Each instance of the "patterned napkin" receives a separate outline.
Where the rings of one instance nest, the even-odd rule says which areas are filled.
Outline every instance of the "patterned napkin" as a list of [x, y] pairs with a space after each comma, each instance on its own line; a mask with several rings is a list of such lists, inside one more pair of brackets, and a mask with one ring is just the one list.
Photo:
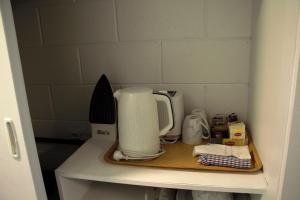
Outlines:
[[210, 165], [227, 167], [236, 168], [250, 168], [252, 167], [251, 163], [251, 159], [240, 159], [234, 156], [227, 156], [208, 154], [200, 154], [198, 162], [204, 165]]
[[198, 162], [204, 165], [208, 165], [221, 166], [235, 168], [251, 168], [252, 166], [251, 161], [251, 157], [248, 146], [231, 146], [216, 144], [208, 144], [206, 145], [199, 145], [194, 147], [193, 154], [195, 156], [199, 156], [199, 158]]

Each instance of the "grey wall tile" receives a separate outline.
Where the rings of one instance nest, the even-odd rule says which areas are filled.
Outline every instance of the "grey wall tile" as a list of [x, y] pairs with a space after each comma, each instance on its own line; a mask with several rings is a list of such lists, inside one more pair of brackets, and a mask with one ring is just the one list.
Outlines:
[[48, 86], [30, 86], [26, 88], [27, 90], [27, 95], [30, 111], [31, 117], [34, 119], [54, 119], [53, 105], [52, 104], [51, 99], [50, 90]]
[[27, 6], [16, 6], [13, 11], [14, 15], [14, 20], [16, 28], [17, 35], [18, 41], [20, 46], [41, 46], [42, 42], [40, 33], [40, 29], [38, 21], [37, 9], [35, 7]]
[[207, 28], [208, 36], [213, 37], [251, 37], [251, 29], [252, 7], [252, 0], [206, 0], [207, 12]]
[[54, 86], [52, 89], [54, 109], [56, 115], [56, 119], [61, 120], [88, 120], [89, 113], [90, 101], [93, 90], [93, 86]]
[[201, 37], [203, 33], [203, 13], [202, 11], [203, 7], [202, 0], [187, 0], [183, 1], [179, 0], [154, 0], [150, 1], [146, 0], [117, 0], [118, 29], [121, 40], [142, 40], [174, 38], [180, 38]]
[[75, 0], [11, 0], [12, 4], [15, 5], [19, 6], [20, 5], [26, 5], [35, 6], [48, 5], [61, 4], [70, 3], [74, 3]]
[[84, 83], [95, 83], [102, 73], [106, 73], [110, 79], [112, 83], [159, 83], [161, 80], [161, 47], [160, 42], [144, 42], [140, 43], [130, 43], [108, 44], [88, 46], [80, 48], [80, 52], [83, 76]]
[[91, 134], [90, 125], [88, 121], [71, 121], [41, 120], [34, 120], [32, 121], [34, 132], [35, 137], [51, 138], [55, 138], [66, 139], [74, 138], [74, 136], [78, 136], [82, 138], [87, 138], [91, 136]]
[[212, 40], [208, 41], [194, 40], [187, 40], [183, 41], [165, 41], [163, 44], [163, 81], [167, 83], [232, 83], [241, 82], [243, 83], [248, 82], [248, 76], [250, 57], [250, 43], [246, 40], [218, 40], [216, 41]]
[[115, 41], [116, 39], [115, 25], [113, 4], [112, 0], [106, 0], [104, 1], [100, 1], [88, 3], [82, 3], [66, 5], [56, 6], [52, 6], [42, 7], [40, 12], [41, 14], [41, 21], [44, 35], [45, 43], [48, 44], [59, 44], [82, 43], [86, 43], [106, 41]]
[[57, 48], [25, 48], [21, 50], [20, 55], [21, 53], [22, 66], [24, 74], [25, 82], [28, 84], [79, 84], [81, 80], [80, 79], [80, 69], [78, 59], [78, 52], [76, 48], [70, 47], [59, 47]]
[[240, 119], [245, 121], [247, 118], [248, 93], [248, 85], [246, 84], [215, 84], [213, 85], [207, 85], [205, 89], [205, 96], [206, 106], [208, 113], [212, 116], [219, 113], [220, 114], [229, 114], [234, 112], [235, 113], [240, 117]]

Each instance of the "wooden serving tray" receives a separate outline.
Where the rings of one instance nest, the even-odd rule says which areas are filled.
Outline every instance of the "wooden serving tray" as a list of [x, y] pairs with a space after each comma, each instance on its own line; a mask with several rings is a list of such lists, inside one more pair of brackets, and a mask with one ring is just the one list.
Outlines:
[[203, 170], [223, 171], [228, 172], [243, 172], [248, 173], [255, 172], [263, 168], [263, 166], [257, 151], [252, 141], [249, 139], [249, 148], [252, 159], [252, 167], [247, 169], [232, 168], [226, 167], [214, 166], [210, 166], [204, 165], [197, 163], [197, 158], [192, 156], [193, 149], [194, 145], [189, 145], [179, 142], [172, 144], [164, 144], [163, 146], [166, 151], [166, 153], [159, 157], [155, 159], [151, 160], [132, 161], [123, 160], [117, 161], [113, 159], [113, 154], [115, 150], [116, 150], [118, 146], [118, 142], [114, 143], [106, 153], [105, 152], [104, 159], [105, 161], [112, 164], [127, 165], [143, 167], [153, 167], [175, 169]]

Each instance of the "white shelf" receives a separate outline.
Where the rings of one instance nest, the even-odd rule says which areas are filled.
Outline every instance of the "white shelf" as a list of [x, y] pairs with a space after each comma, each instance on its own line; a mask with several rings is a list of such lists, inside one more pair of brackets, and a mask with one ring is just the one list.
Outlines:
[[145, 199], [145, 195], [147, 191], [147, 189], [143, 187], [139, 187], [127, 185], [122, 185], [122, 187], [117, 187], [116, 189], [116, 184], [110, 184], [106, 183], [94, 182], [89, 187], [81, 199], [82, 200], [99, 200], [99, 196], [102, 199], [106, 199], [123, 200], [144, 199]]
[[102, 143], [94, 139], [89, 139], [86, 143], [81, 146], [75, 153], [56, 170], [56, 175], [67, 178], [104, 182], [116, 183], [145, 186], [182, 189], [229, 192], [261, 194], [265, 192], [267, 185], [266, 181], [262, 172], [252, 173], [247, 174], [243, 173], [214, 172], [204, 171], [174, 170], [154, 168], [143, 168], [139, 167], [115, 165], [107, 163], [103, 160], [103, 155], [110, 146], [112, 144], [106, 143]]

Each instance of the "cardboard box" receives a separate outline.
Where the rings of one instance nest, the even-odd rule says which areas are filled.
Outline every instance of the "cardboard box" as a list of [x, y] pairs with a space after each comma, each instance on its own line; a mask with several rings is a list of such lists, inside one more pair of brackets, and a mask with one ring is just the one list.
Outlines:
[[228, 123], [229, 138], [232, 139], [236, 139], [245, 140], [246, 132], [245, 128], [245, 124], [242, 122], [236, 122], [232, 123]]

